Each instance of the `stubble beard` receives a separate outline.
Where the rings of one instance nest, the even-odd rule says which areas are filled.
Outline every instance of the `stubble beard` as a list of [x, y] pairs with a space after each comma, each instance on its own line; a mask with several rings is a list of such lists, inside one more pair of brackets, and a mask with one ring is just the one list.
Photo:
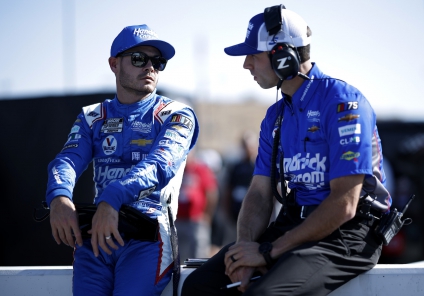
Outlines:
[[121, 87], [127, 91], [128, 92], [137, 96], [145, 97], [146, 96], [153, 92], [155, 86], [151, 85], [139, 85], [140, 81], [142, 77], [146, 76], [146, 74], [142, 75], [138, 75], [135, 79], [121, 68], [120, 73], [119, 80]]

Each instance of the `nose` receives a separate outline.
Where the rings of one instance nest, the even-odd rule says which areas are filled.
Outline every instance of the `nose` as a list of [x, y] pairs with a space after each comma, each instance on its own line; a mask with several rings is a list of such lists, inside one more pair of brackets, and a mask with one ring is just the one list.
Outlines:
[[150, 71], [148, 72], [153, 71], [155, 70], [153, 66], [152, 61], [151, 59], [148, 59], [148, 61], [144, 67], [143, 67], [145, 71]]
[[246, 69], [247, 69], [251, 70], [252, 68], [252, 57], [251, 55], [247, 55], [245, 58], [245, 60], [243, 64], [243, 68]]

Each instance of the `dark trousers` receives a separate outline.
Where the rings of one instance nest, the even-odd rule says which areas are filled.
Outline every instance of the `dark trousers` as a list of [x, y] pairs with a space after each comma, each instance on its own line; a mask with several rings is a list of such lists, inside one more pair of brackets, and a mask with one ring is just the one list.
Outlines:
[[[258, 295], [262, 296], [275, 295], [326, 295], [358, 275], [371, 269], [376, 265], [380, 256], [382, 244], [369, 226], [355, 220], [351, 220], [343, 225], [337, 230], [321, 241], [306, 243], [282, 255], [269, 271], [258, 280], [251, 283], [248, 289], [243, 295]], [[225, 274], [224, 255], [232, 244], [228, 244], [203, 265], [189, 275], [185, 281], [182, 290], [182, 296], [233, 295], [242, 295], [236, 288], [224, 290], [220, 288], [232, 283]], [[298, 224], [287, 221], [279, 221], [270, 225], [257, 242], [273, 241]]]

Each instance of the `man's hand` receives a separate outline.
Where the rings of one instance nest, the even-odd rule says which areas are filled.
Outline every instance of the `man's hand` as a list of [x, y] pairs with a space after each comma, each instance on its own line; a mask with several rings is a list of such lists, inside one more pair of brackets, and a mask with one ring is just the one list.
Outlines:
[[237, 282], [241, 282], [240, 286], [237, 288], [240, 292], [244, 293], [247, 289], [250, 283], [250, 279], [251, 279], [256, 269], [257, 268], [251, 267], [239, 267], [230, 275], [228, 275], [233, 283]]
[[111, 255], [112, 251], [108, 248], [110, 247], [116, 250], [118, 249], [118, 246], [115, 244], [114, 239], [122, 246], [124, 246], [124, 242], [118, 231], [118, 225], [119, 213], [112, 206], [105, 202], [101, 202], [98, 206], [92, 222], [92, 228], [87, 232], [92, 235], [91, 239], [91, 243], [93, 248], [94, 255], [97, 257], [99, 255], [99, 251], [98, 246], [100, 246], [107, 254]]
[[266, 263], [264, 257], [258, 252], [259, 244], [255, 242], [240, 242], [231, 246], [225, 255], [224, 261], [226, 266], [225, 274], [230, 277], [231, 281], [234, 282], [241, 281], [241, 286], [237, 289], [244, 293], [247, 288], [250, 282], [250, 280], [256, 269], [264, 273], [266, 272]]
[[[77, 215], [74, 204], [72, 202], [68, 197], [62, 196], [58, 196], [51, 201], [50, 208], [50, 222], [52, 230], [52, 234], [57, 244], [63, 243], [68, 246], [75, 247], [75, 240], [80, 247], [83, 243], [80, 230], [79, 228]], [[73, 238], [72, 233], [75, 235], [75, 239]]]
[[225, 256], [226, 274], [228, 275], [232, 274], [234, 270], [240, 267], [245, 266], [255, 267], [266, 266], [266, 261], [262, 254], [259, 253], [259, 243], [255, 242], [240, 242], [231, 246], [227, 252]]

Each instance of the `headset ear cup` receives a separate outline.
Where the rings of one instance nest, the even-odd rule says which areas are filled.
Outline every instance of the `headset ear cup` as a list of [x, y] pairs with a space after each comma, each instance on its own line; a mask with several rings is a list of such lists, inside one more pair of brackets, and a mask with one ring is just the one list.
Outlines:
[[291, 45], [283, 43], [279, 43], [273, 47], [270, 53], [271, 64], [274, 71], [278, 77], [282, 80], [289, 80], [293, 78], [298, 75], [300, 62], [299, 61], [298, 56], [294, 49]]

